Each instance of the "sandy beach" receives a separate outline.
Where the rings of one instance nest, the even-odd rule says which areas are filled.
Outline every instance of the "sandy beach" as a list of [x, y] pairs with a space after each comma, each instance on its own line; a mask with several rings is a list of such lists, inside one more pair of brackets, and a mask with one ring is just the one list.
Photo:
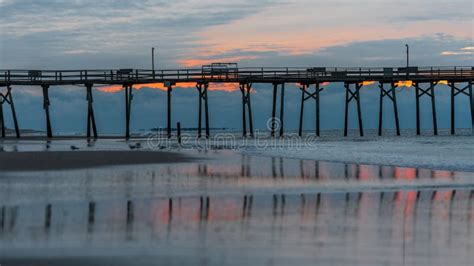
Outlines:
[[60, 170], [97, 167], [120, 165], [149, 164], [188, 162], [193, 159], [182, 154], [170, 152], [150, 151], [52, 151], [50, 152], [4, 152], [0, 153], [0, 169], [4, 171], [33, 171]]

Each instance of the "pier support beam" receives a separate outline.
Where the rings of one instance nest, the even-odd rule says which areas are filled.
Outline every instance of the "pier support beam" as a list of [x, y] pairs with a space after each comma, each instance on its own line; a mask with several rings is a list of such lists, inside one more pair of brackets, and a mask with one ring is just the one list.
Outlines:
[[131, 109], [131, 105], [133, 97], [133, 92], [132, 94], [133, 86], [132, 84], [124, 84], [123, 87], [124, 87], [125, 99], [125, 113], [126, 117], [125, 139], [127, 139], [127, 141], [130, 137], [130, 127]]
[[416, 127], [417, 135], [421, 135], [421, 127], [420, 122], [421, 124], [420, 115], [420, 104], [419, 99], [424, 95], [428, 95], [431, 99], [432, 110], [433, 124], [433, 131], [434, 135], [438, 135], [437, 124], [436, 109], [434, 88], [438, 82], [432, 81], [430, 82], [429, 83], [429, 87], [425, 89], [420, 87], [420, 83], [417, 83], [413, 82], [413, 86], [415, 87], [416, 103]]
[[86, 98], [88, 103], [87, 122], [87, 138], [89, 139], [91, 136], [91, 126], [93, 131], [94, 139], [98, 137], [93, 108], [93, 101], [92, 90], [93, 84], [86, 84], [86, 94], [87, 94]]
[[253, 126], [252, 115], [251, 107], [250, 94], [252, 84], [250, 83], [240, 83], [239, 87], [241, 91], [242, 95], [242, 123], [243, 137], [247, 137], [247, 129], [246, 114], [246, 110], [248, 111], [249, 129], [250, 138], [254, 136]]
[[397, 104], [396, 93], [396, 89], [398, 86], [395, 82], [391, 82], [390, 85], [391, 85], [390, 89], [386, 90], [384, 87], [384, 83], [380, 81], [379, 85], [380, 91], [379, 116], [378, 135], [382, 137], [383, 119], [383, 100], [385, 96], [389, 98], [392, 101], [395, 119], [395, 123], [396, 131], [397, 136], [400, 136], [400, 131], [398, 113]]
[[172, 87], [174, 84], [169, 82], [165, 82], [165, 87], [167, 87], [167, 137], [170, 138], [171, 138], [172, 134], [171, 133], [171, 126], [172, 122], [171, 111], [172, 111], [171, 106], [171, 99]]
[[[271, 136], [274, 137], [275, 135], [275, 131], [279, 129], [279, 133], [280, 137], [283, 136], [284, 132], [284, 97], [285, 83], [273, 83], [273, 95], [272, 110], [271, 125], [270, 123]], [[276, 112], [277, 96], [278, 90], [278, 86], [281, 85], [280, 107], [280, 117], [278, 122], [277, 123]]]
[[197, 89], [199, 94], [199, 101], [198, 122], [198, 137], [199, 139], [202, 135], [202, 102], [204, 102], [204, 111], [205, 119], [206, 135], [205, 133], [206, 138], [209, 138], [210, 134], [209, 123], [208, 100], [208, 90], [209, 84], [207, 83], [198, 83], [196, 86]]
[[6, 135], [5, 130], [5, 125], [3, 111], [3, 104], [5, 100], [5, 99], [3, 95], [1, 95], [2, 99], [0, 99], [0, 121], [1, 133], [1, 137], [4, 138], [5, 138]]
[[316, 83], [315, 86], [315, 91], [313, 92], [309, 92], [310, 85], [308, 84], [304, 84], [299, 88], [302, 92], [301, 103], [300, 115], [299, 128], [299, 136], [302, 136], [303, 122], [304, 108], [304, 104], [306, 100], [313, 99], [315, 100], [315, 105], [316, 109], [315, 118], [316, 119], [315, 130], [317, 136], [320, 136], [320, 92], [324, 90], [324, 88], [320, 88], [320, 83]]
[[45, 110], [46, 120], [46, 124], [47, 136], [48, 138], [52, 138], [52, 130], [50, 117], [49, 108], [50, 104], [49, 93], [49, 85], [45, 84], [43, 86], [42, 84], [43, 100], [43, 109]]
[[18, 138], [20, 138], [20, 133], [14, 104], [12, 94], [11, 87], [7, 85], [7, 92], [4, 96], [1, 92], [0, 95], [0, 118], [1, 136], [3, 139], [6, 135], [5, 128], [5, 124], [3, 110], [3, 105], [5, 102], [9, 104], [11, 108], [12, 117], [13, 119], [16, 136]]
[[361, 110], [360, 101], [360, 90], [362, 86], [362, 83], [357, 82], [359, 83], [353, 83], [355, 86], [354, 90], [349, 86], [353, 84], [349, 83], [345, 83], [344, 85], [346, 89], [345, 110], [344, 132], [344, 136], [348, 136], [348, 125], [349, 103], [353, 100], [357, 101], [356, 102], [358, 117], [358, 121], [360, 136], [364, 136], [363, 127]]
[[456, 87], [456, 83], [452, 81], [448, 81], [448, 85], [450, 86], [451, 90], [451, 134], [454, 135], [455, 133], [455, 97], [460, 94], [463, 94], [469, 97], [471, 116], [471, 120], [472, 130], [474, 134], [474, 96], [472, 92], [472, 79], [470, 82], [469, 80], [467, 85], [463, 87]]

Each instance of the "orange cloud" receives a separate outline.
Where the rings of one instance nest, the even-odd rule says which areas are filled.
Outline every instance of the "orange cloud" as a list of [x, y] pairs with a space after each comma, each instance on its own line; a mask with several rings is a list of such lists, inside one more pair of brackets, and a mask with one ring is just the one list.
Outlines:
[[404, 81], [398, 81], [396, 84], [395, 82], [396, 86], [401, 87], [411, 87], [413, 86], [413, 82], [411, 80], [408, 80]]
[[[231, 92], [239, 90], [239, 83], [210, 83], [209, 87], [209, 91], [222, 91]], [[138, 89], [146, 88], [157, 89], [165, 91], [167, 90], [163, 83], [152, 83], [150, 84], [139, 84], [133, 85], [133, 89], [140, 90]], [[123, 90], [123, 86], [119, 85], [111, 85], [109, 86], [99, 87], [98, 90], [104, 92], [111, 93], [115, 93]], [[182, 82], [172, 86], [175, 88], [192, 88], [192, 89], [196, 88], [196, 82]]]
[[365, 86], [371, 85], [375, 83], [375, 81], [364, 81], [361, 83], [359, 83], [360, 85]]
[[239, 84], [237, 83], [211, 83], [209, 86], [209, 91], [222, 91], [231, 92], [239, 90]]

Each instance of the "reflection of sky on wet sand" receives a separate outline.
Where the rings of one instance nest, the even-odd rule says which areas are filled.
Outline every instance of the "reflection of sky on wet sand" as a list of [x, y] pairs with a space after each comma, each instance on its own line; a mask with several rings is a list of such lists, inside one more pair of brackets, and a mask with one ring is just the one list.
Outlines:
[[48, 266], [57, 262], [72, 264], [74, 257], [87, 264], [95, 261], [117, 265], [143, 264], [232, 265], [313, 265], [317, 263], [331, 264], [388, 265], [469, 265], [474, 242], [472, 237], [474, 188], [472, 175], [468, 173], [405, 168], [356, 165], [243, 155], [227, 151], [198, 153], [205, 159], [190, 163], [105, 168], [56, 172], [2, 173], [0, 180], [0, 262], [44, 261]]

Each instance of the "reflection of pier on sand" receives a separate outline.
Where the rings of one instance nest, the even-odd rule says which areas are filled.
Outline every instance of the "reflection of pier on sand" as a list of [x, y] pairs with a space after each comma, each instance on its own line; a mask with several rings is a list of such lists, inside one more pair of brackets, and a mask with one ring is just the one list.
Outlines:
[[[472, 260], [474, 238], [472, 234], [474, 190], [472, 183], [462, 173], [391, 167], [352, 165], [274, 158], [266, 158], [234, 155], [218, 163], [213, 161], [118, 170], [102, 178], [106, 170], [76, 171], [73, 178], [60, 179], [60, 174], [37, 177], [44, 184], [28, 186], [34, 177], [12, 177], [6, 177], [0, 181], [0, 262], [22, 261], [18, 258], [32, 258], [37, 261], [63, 258], [101, 259], [115, 265], [135, 263], [150, 264], [171, 263], [199, 265], [246, 264], [273, 265], [325, 263], [371, 265], [468, 265]], [[70, 191], [59, 193], [66, 183], [74, 188]], [[231, 187], [236, 191], [229, 193]]]

